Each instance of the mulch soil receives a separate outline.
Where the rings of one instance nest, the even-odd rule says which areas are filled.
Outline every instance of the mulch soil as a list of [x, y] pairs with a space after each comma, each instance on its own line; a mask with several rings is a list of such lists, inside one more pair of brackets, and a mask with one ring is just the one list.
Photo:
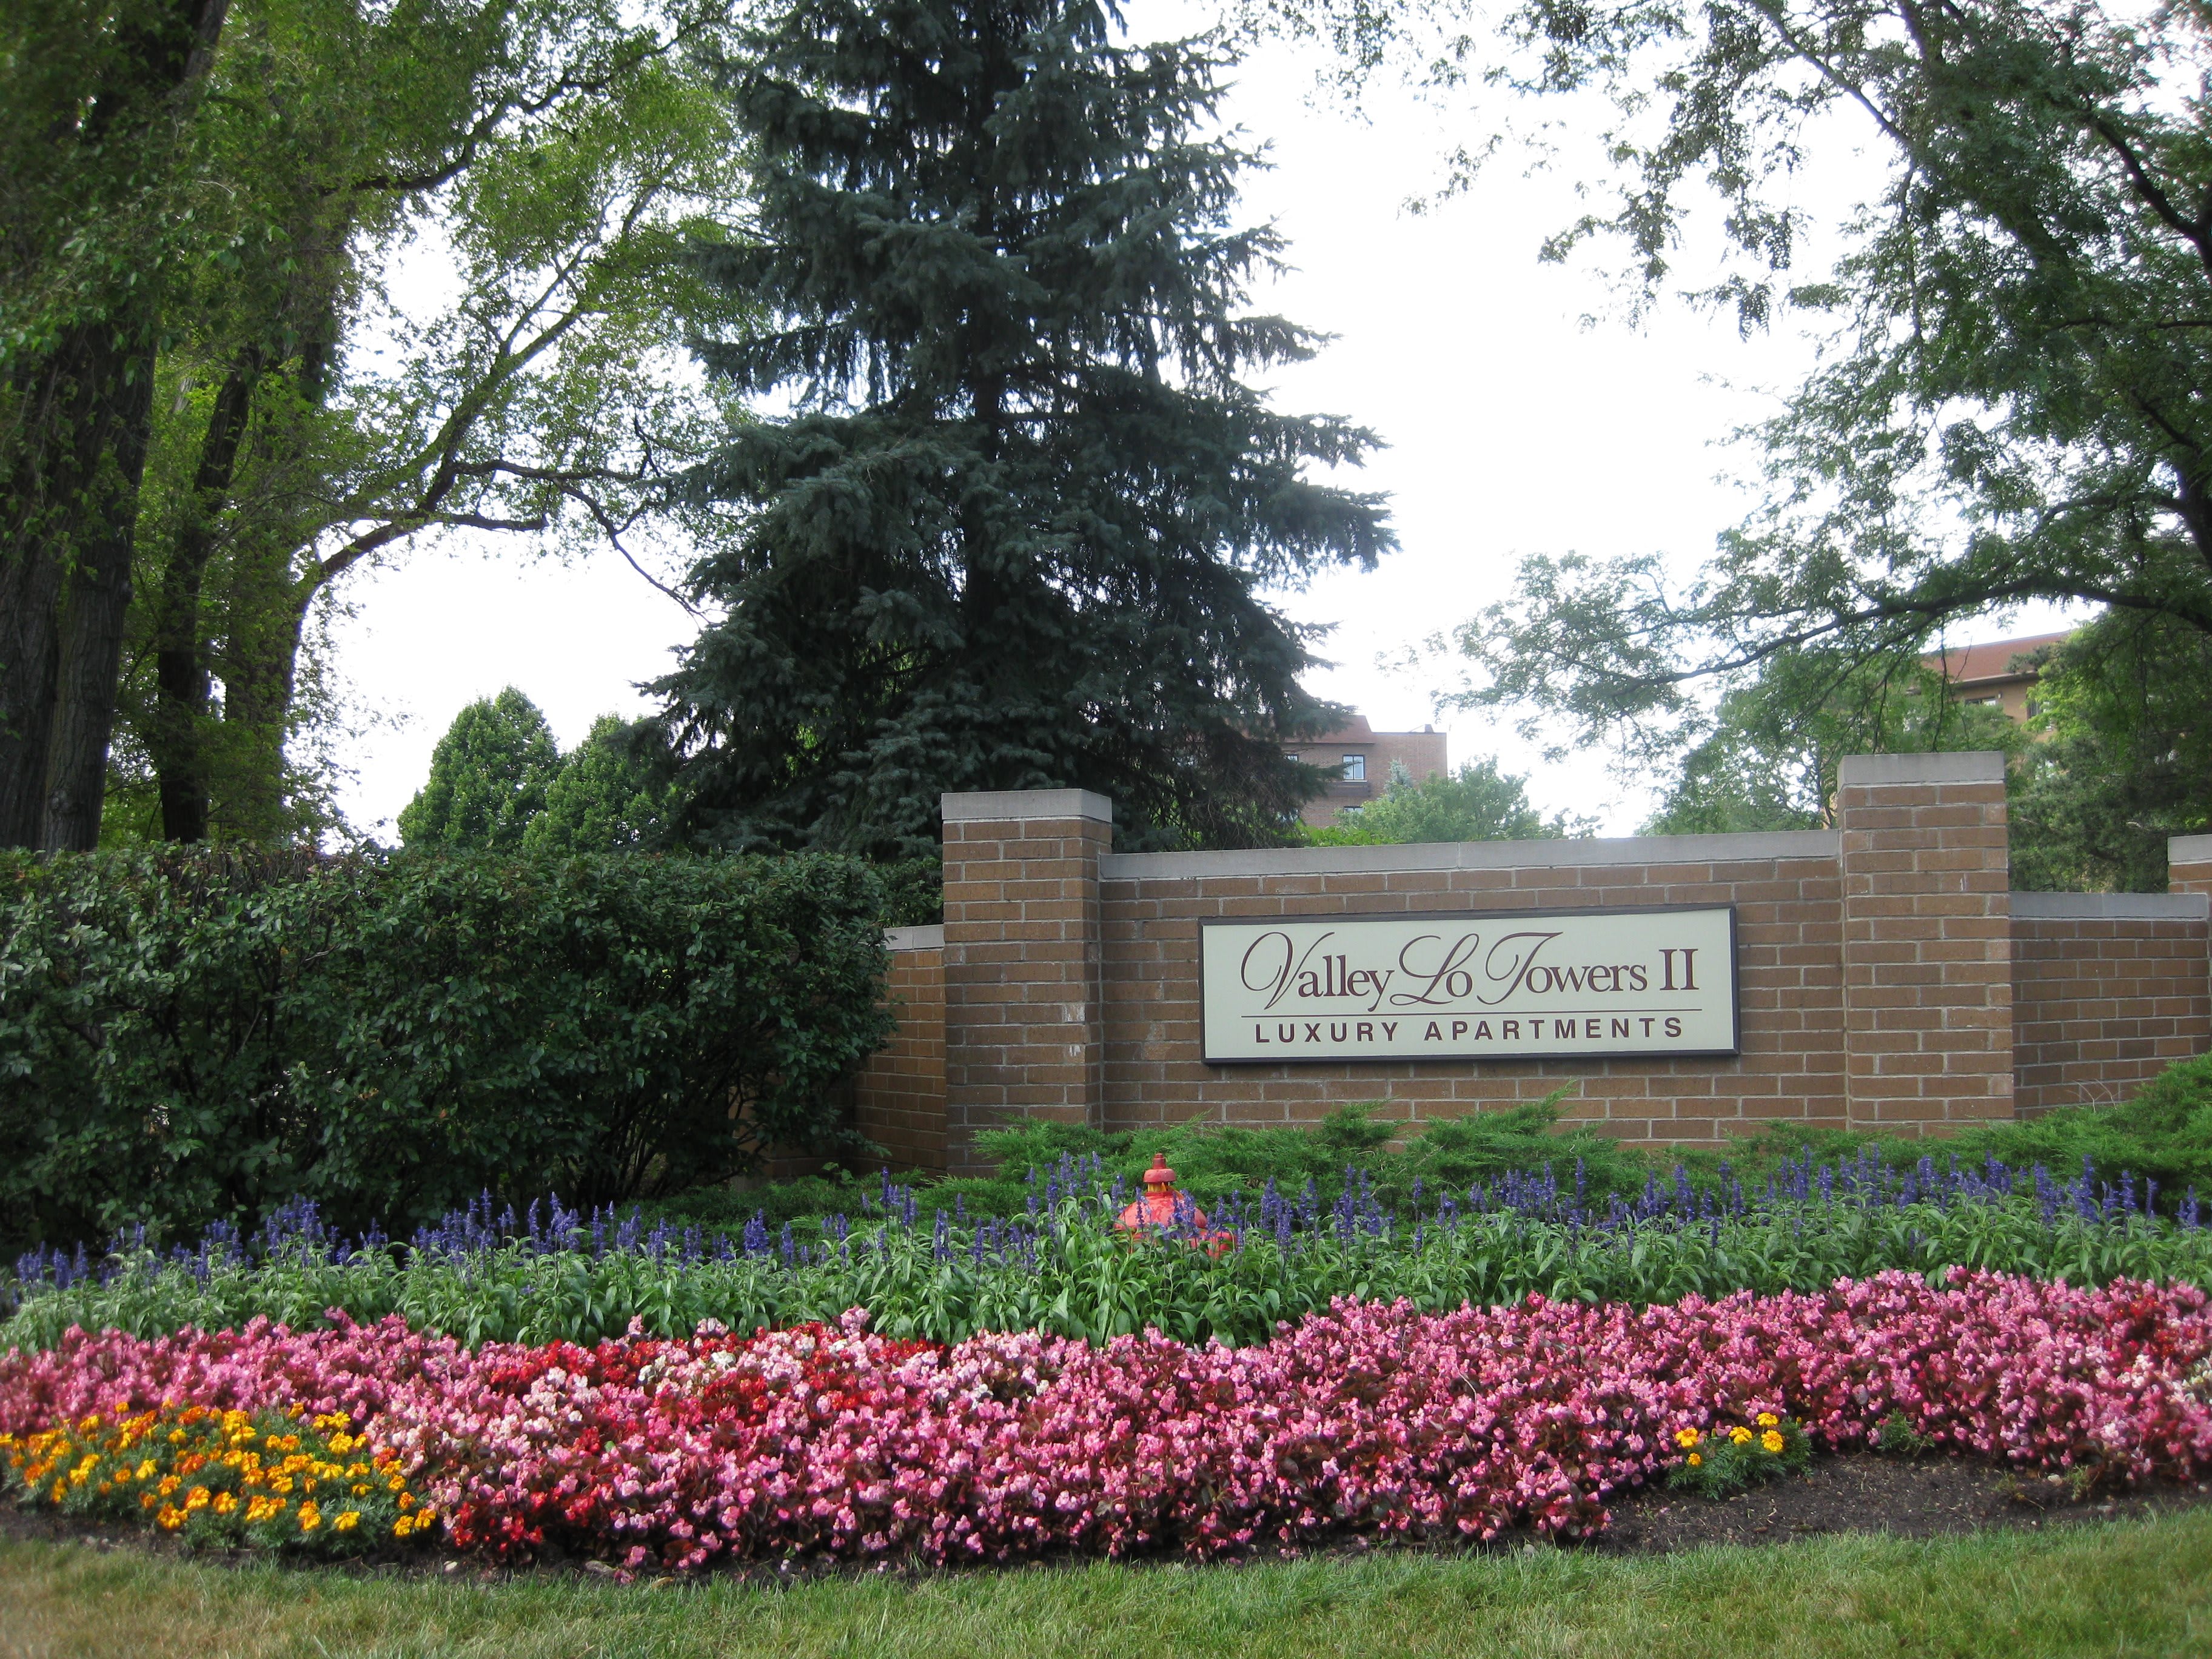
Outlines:
[[1662, 1553], [1707, 1545], [1758, 1545], [1843, 1532], [1869, 1532], [1917, 1539], [1994, 1528], [2040, 1528], [2093, 1520], [2138, 1519], [2212, 1504], [2212, 1483], [2148, 1485], [2078, 1496], [2062, 1480], [1942, 1456], [1910, 1457], [1860, 1454], [1820, 1459], [1802, 1476], [1780, 1478], [1733, 1498], [1720, 1501], [1667, 1491], [1663, 1484], [1615, 1498], [1609, 1532], [1591, 1547], [1614, 1555]]
[[[1599, 1539], [1563, 1546], [1607, 1556], [1655, 1555], [1716, 1545], [1757, 1547], [1838, 1533], [1869, 1533], [1923, 1539], [1990, 1529], [2039, 1529], [2101, 1521], [2136, 1520], [2212, 1506], [2212, 1482], [2166, 1483], [2078, 1494], [2063, 1481], [1942, 1456], [1861, 1454], [1818, 1459], [1803, 1475], [1780, 1478], [1723, 1501], [1667, 1490], [1662, 1485], [1614, 1495], [1612, 1527]], [[0, 1539], [77, 1542], [100, 1552], [123, 1550], [239, 1566], [265, 1559], [247, 1551], [194, 1552], [171, 1538], [52, 1514], [26, 1511], [0, 1501]], [[426, 1548], [314, 1565], [287, 1557], [285, 1565], [356, 1576], [439, 1577], [489, 1580], [524, 1576], [609, 1575], [605, 1564], [551, 1556], [531, 1566], [506, 1568]], [[805, 1561], [756, 1561], [718, 1566], [702, 1577], [787, 1585], [814, 1578], [881, 1574], [916, 1577], [957, 1570]], [[1349, 1535], [1282, 1554], [1346, 1557], [1397, 1547]], [[1476, 1548], [1492, 1553], [1555, 1547], [1521, 1530]], [[1442, 1553], [1465, 1548], [1444, 1543], [1418, 1547]], [[646, 1577], [652, 1586], [673, 1587], [674, 1578]], [[1261, 1551], [1244, 1560], [1277, 1559], [1273, 1551]]]

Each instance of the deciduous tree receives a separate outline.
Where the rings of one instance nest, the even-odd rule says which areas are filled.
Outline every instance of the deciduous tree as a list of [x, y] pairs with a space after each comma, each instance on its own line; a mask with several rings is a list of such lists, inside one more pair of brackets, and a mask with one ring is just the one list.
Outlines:
[[[1708, 686], [1743, 684], [1763, 665], [1812, 646], [1835, 661], [1910, 660], [1951, 627], [2032, 600], [2077, 601], [2212, 639], [2212, 13], [2198, 0], [2151, 8], [2030, 0], [1639, 0], [1596, 9], [1580, 0], [1522, 0], [1492, 35], [1453, 0], [1280, 0], [1273, 9], [1338, 39], [1355, 69], [1386, 58], [1392, 33], [1440, 22], [1443, 73], [1614, 107], [1610, 175], [1582, 181], [1606, 204], [1562, 233], [1554, 253], [1591, 238], [1618, 238], [1643, 293], [1664, 289], [1696, 206], [1717, 201], [1728, 247], [1727, 273], [1704, 292], [1755, 326], [1788, 306], [1826, 313], [1836, 331], [1826, 361], [1755, 436], [1764, 449], [1767, 502], [1690, 582], [1674, 581], [1663, 558], [1537, 557], [1523, 566], [1512, 594], [1458, 634], [1477, 669], [1475, 702], [1520, 704], [1657, 758], [1703, 728]], [[1886, 164], [1883, 185], [1839, 230], [1844, 251], [1832, 270], [1804, 272], [1803, 162], [1818, 148], [1860, 143]]]

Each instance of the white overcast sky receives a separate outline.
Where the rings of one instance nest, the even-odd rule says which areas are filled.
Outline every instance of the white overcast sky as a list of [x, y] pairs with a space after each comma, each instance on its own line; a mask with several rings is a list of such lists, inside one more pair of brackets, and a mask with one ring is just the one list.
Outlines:
[[[1528, 773], [1539, 805], [1596, 815], [1607, 834], [1632, 834], [1651, 800], [1612, 775], [1597, 753], [1547, 765], [1494, 715], [1437, 708], [1449, 664], [1404, 674], [1377, 664], [1501, 598], [1522, 554], [1576, 550], [1598, 557], [1657, 550], [1692, 568], [1753, 502], [1723, 477], [1753, 459], [1723, 444], [1729, 432], [1763, 416], [1813, 361], [1811, 343], [1792, 329], [1741, 340], [1732, 320], [1667, 303], [1632, 326], [1596, 268], [1540, 264], [1538, 244], [1581, 210], [1565, 171], [1528, 175], [1522, 157], [1504, 155], [1467, 192], [1422, 215], [1404, 207], [1440, 184], [1449, 145], [1478, 136], [1473, 117], [1431, 106], [1387, 82], [1372, 88], [1362, 118], [1316, 93], [1312, 51], [1271, 46], [1243, 65], [1224, 115], [1271, 149], [1273, 168], [1249, 179], [1247, 216], [1277, 223], [1296, 269], [1256, 301], [1337, 337], [1318, 359], [1275, 379], [1278, 407], [1342, 415], [1372, 428], [1389, 443], [1363, 479], [1391, 496], [1401, 549], [1373, 574], [1332, 575], [1285, 601], [1295, 616], [1337, 627], [1315, 689], [1361, 709], [1378, 729], [1444, 727], [1454, 762], [1494, 752]], [[416, 547], [350, 581], [336, 661], [368, 726], [349, 752], [358, 774], [343, 802], [356, 828], [380, 838], [425, 776], [431, 748], [461, 706], [514, 684], [543, 708], [564, 749], [580, 740], [597, 714], [647, 708], [635, 684], [665, 671], [691, 620], [611, 551], [562, 565], [508, 538]], [[1136, 39], [1172, 35], [1204, 21], [1184, 0], [1139, 0], [1129, 14]], [[1837, 137], [1826, 175], [1806, 181], [1840, 210], [1865, 168]], [[2048, 624], [2044, 615], [1980, 630], [1992, 638]]]

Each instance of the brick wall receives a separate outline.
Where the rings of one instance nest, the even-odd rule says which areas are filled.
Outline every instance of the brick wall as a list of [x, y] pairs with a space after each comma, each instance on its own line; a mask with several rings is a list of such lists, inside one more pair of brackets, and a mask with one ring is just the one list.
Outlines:
[[890, 953], [887, 989], [900, 1024], [890, 1040], [870, 1060], [854, 1080], [852, 1103], [855, 1127], [886, 1149], [895, 1167], [942, 1170], [945, 1163], [945, 1035], [943, 930], [941, 927], [890, 929], [886, 939]]
[[[1117, 855], [1109, 852], [1110, 804], [1078, 790], [946, 797], [944, 945], [895, 957], [894, 984], [915, 1023], [861, 1079], [855, 1107], [869, 1133], [919, 1166], [973, 1170], [975, 1130], [1025, 1114], [1118, 1128], [1207, 1117], [1253, 1125], [1310, 1121], [1347, 1101], [1378, 1102], [1384, 1118], [1410, 1122], [1572, 1090], [1568, 1112], [1636, 1141], [1711, 1146], [1774, 1120], [1917, 1135], [2077, 1102], [2122, 1098], [2166, 1061], [2212, 1047], [2212, 836], [2173, 842], [2173, 896], [2010, 894], [2000, 757], [1952, 755], [1853, 758], [1842, 769], [1833, 830], [1792, 834]], [[1200, 1057], [1198, 924], [1206, 918], [1715, 905], [1736, 907], [1741, 1053], [1727, 1058], [1208, 1065]], [[941, 1059], [941, 1114], [929, 1117]]]
[[1989, 753], [1853, 757], [1840, 765], [1835, 811], [1841, 835], [1848, 1117], [1851, 1128], [1913, 1134], [1957, 1124], [2014, 1115], [2008, 864], [2002, 757]]
[[[1346, 1101], [1380, 1101], [1384, 1119], [1415, 1121], [1538, 1097], [1565, 1085], [1576, 1088], [1570, 1115], [1601, 1120], [1627, 1139], [1706, 1143], [1777, 1117], [1841, 1127], [1844, 1109], [1838, 838], [1832, 831], [1796, 834], [1298, 849], [1244, 853], [1113, 856], [1103, 861], [1108, 1118], [1116, 1127], [1184, 1120], [1202, 1113], [1247, 1125], [1310, 1121]], [[1197, 922], [1204, 917], [1722, 903], [1738, 903], [1743, 1054], [1726, 1060], [1378, 1062], [1212, 1066], [1200, 1060]]]
[[2169, 891], [2175, 893], [2195, 893], [2212, 895], [2212, 835], [2171, 838], [2169, 842]]
[[1081, 1123], [1104, 1121], [1101, 1085], [1099, 864], [1110, 845], [1111, 803], [1089, 791], [1061, 790], [947, 795], [944, 801], [946, 1158], [950, 1169], [973, 1169], [972, 1133], [1018, 1115]]
[[2013, 895], [2013, 995], [2015, 1109], [2022, 1115], [2063, 1106], [2117, 1103], [2169, 1064], [2212, 1048], [2212, 985], [2208, 985], [2208, 901], [2203, 895], [2089, 895], [2020, 893]]

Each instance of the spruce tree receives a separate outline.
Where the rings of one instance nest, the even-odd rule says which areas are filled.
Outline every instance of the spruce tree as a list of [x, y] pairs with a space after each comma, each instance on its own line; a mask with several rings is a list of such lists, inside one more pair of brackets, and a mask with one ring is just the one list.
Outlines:
[[513, 851], [520, 846], [525, 828], [546, 804], [548, 789], [562, 766], [557, 744], [542, 714], [525, 695], [510, 685], [495, 698], [477, 701], [461, 710], [434, 750], [427, 783], [397, 817], [403, 841], [410, 848], [429, 846], [480, 851]]
[[1203, 136], [1226, 60], [1203, 42], [1116, 46], [1117, 15], [1086, 0], [799, 0], [769, 11], [729, 73], [734, 110], [757, 154], [757, 221], [697, 256], [711, 280], [770, 309], [769, 331], [696, 348], [710, 374], [788, 413], [743, 426], [689, 480], [697, 504], [734, 503], [739, 531], [697, 564], [692, 585], [720, 613], [658, 690], [696, 841], [725, 846], [816, 844], [889, 854], [932, 845], [940, 791], [1080, 786], [1117, 800], [1124, 845], [1244, 844], [1276, 839], [1315, 781], [1281, 747], [1334, 716], [1299, 687], [1310, 637], [1267, 597], [1334, 563], [1368, 566], [1393, 544], [1381, 500], [1314, 480], [1308, 469], [1360, 461], [1375, 438], [1336, 419], [1279, 415], [1244, 377], [1311, 355], [1317, 337], [1277, 317], [1243, 314], [1247, 283], [1277, 258], [1274, 234], [1230, 224], [1243, 150]]

